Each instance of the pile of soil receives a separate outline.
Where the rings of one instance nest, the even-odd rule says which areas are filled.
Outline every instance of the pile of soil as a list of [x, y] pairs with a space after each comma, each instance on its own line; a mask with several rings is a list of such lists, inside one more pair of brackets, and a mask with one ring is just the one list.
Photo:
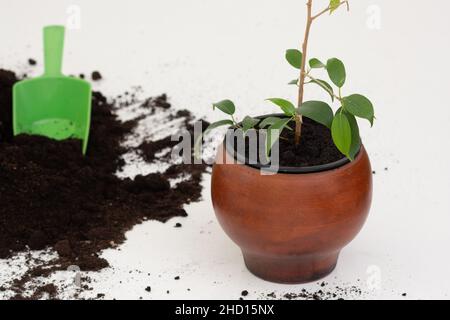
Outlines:
[[[202, 174], [207, 167], [200, 165], [193, 166], [173, 165], [163, 173], [138, 176], [134, 179], [120, 179], [114, 174], [124, 166], [122, 155], [131, 150], [122, 146], [121, 142], [132, 132], [140, 119], [123, 123], [114, 115], [118, 104], [111, 103], [99, 92], [94, 92], [92, 100], [92, 120], [88, 152], [84, 158], [81, 152], [81, 142], [77, 140], [56, 141], [44, 137], [23, 135], [13, 137], [11, 123], [12, 87], [18, 80], [13, 72], [0, 69], [0, 259], [8, 258], [17, 252], [53, 248], [59, 253], [59, 259], [48, 266], [31, 270], [26, 276], [16, 280], [12, 287], [20, 297], [27, 282], [34, 277], [49, 274], [56, 270], [66, 270], [68, 266], [75, 265], [86, 271], [98, 271], [108, 266], [107, 262], [98, 256], [103, 249], [115, 247], [125, 240], [124, 234], [135, 225], [147, 219], [165, 222], [174, 217], [187, 216], [183, 206], [200, 198]], [[173, 147], [173, 142], [166, 139], [159, 141], [146, 141], [141, 151], [145, 158], [151, 160], [155, 159], [154, 151]], [[146, 101], [145, 108], [166, 109], [171, 107], [165, 95]], [[188, 130], [192, 130], [192, 115], [186, 110], [172, 115], [184, 120], [183, 124]], [[188, 178], [172, 187], [169, 180], [181, 176]], [[40, 293], [50, 290], [36, 288], [35, 292]]]
[[0, 69], [0, 141], [10, 141], [13, 134], [12, 129], [12, 86], [17, 80], [15, 73], [13, 72]]

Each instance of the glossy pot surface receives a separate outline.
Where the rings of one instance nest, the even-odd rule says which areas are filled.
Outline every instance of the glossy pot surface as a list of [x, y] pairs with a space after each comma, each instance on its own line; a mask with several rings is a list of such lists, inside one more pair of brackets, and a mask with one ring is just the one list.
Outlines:
[[[255, 275], [269, 281], [281, 283], [303, 283], [317, 280], [331, 273], [335, 269], [340, 251], [355, 238], [365, 223], [371, 205], [372, 195], [372, 173], [370, 161], [363, 146], [356, 159], [352, 162], [331, 170], [305, 174], [281, 173], [273, 175], [262, 175], [260, 170], [241, 163], [214, 165], [212, 177], [212, 199], [217, 218], [227, 234], [241, 248], [247, 268]], [[233, 159], [223, 145], [219, 150], [218, 159], [227, 159], [226, 163], [231, 163]]]

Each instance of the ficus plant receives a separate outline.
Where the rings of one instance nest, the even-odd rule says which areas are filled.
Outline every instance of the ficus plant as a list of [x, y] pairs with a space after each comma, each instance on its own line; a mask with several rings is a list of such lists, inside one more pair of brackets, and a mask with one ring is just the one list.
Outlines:
[[[234, 117], [236, 110], [234, 103], [230, 100], [226, 100], [213, 104], [214, 109], [218, 109], [228, 115], [230, 119], [219, 121], [210, 125], [206, 132], [222, 126], [230, 126], [236, 129], [242, 129], [244, 133], [251, 129], [267, 129], [267, 151], [268, 153], [279, 138], [282, 131], [286, 129], [295, 130], [295, 139], [294, 144], [301, 144], [303, 117], [309, 118], [329, 128], [335, 145], [341, 153], [353, 161], [360, 148], [361, 142], [357, 118], [368, 120], [372, 126], [375, 118], [373, 105], [369, 99], [360, 94], [343, 95], [343, 88], [346, 82], [346, 70], [342, 61], [336, 58], [331, 58], [324, 62], [317, 58], [307, 59], [308, 47], [310, 31], [313, 24], [318, 18], [326, 14], [331, 14], [342, 6], [349, 8], [349, 2], [340, 0], [329, 0], [328, 6], [316, 14], [313, 14], [313, 0], [307, 0], [307, 17], [305, 34], [301, 50], [295, 49], [287, 49], [285, 57], [288, 63], [299, 71], [299, 77], [288, 84], [298, 86], [298, 100], [297, 105], [287, 100], [279, 98], [271, 98], [267, 100], [278, 106], [284, 113], [284, 117], [269, 117], [261, 121], [248, 116], [239, 124]], [[335, 113], [329, 103], [322, 101], [304, 101], [305, 86], [312, 84], [316, 85], [324, 90], [330, 97], [331, 104], [337, 104], [338, 108]], [[314, 74], [321, 70], [325, 71], [330, 81], [321, 79]], [[295, 129], [290, 128], [290, 123], [295, 123]]]

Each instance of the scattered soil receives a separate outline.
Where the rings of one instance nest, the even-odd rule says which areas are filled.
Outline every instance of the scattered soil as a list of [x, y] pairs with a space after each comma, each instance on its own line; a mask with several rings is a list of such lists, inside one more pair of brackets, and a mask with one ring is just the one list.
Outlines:
[[37, 64], [37, 61], [34, 59], [31, 58], [29, 59], [28, 60], [29, 65], [34, 66]]
[[[81, 142], [77, 140], [56, 141], [43, 137], [22, 135], [12, 138], [11, 114], [12, 104], [11, 93], [13, 84], [18, 80], [13, 72], [0, 69], [0, 199], [0, 259], [8, 258], [18, 252], [54, 248], [60, 257], [49, 265], [33, 268], [23, 277], [13, 280], [11, 287], [17, 294], [16, 298], [22, 298], [28, 282], [36, 277], [48, 275], [57, 270], [66, 270], [69, 266], [76, 265], [83, 271], [98, 271], [108, 266], [108, 262], [98, 256], [105, 248], [114, 248], [125, 240], [124, 234], [136, 224], [149, 219], [165, 222], [174, 217], [183, 217], [187, 215], [183, 208], [185, 204], [199, 200], [202, 191], [201, 182], [206, 165], [172, 165], [166, 172], [135, 177], [135, 179], [119, 179], [115, 174], [126, 164], [121, 157], [132, 149], [121, 146], [121, 142], [136, 128], [140, 119], [135, 119], [124, 123], [118, 120], [113, 111], [126, 104], [111, 103], [99, 92], [93, 93], [92, 106], [92, 120], [88, 152], [84, 158], [81, 153]], [[139, 151], [150, 159], [156, 158], [152, 151], [173, 147], [172, 142], [150, 141], [146, 140], [146, 148]], [[167, 110], [171, 107], [165, 96], [148, 99], [147, 108]], [[58, 293], [50, 286], [34, 288], [33, 299], [41, 297], [46, 294], [53, 298]], [[192, 115], [184, 110], [183, 117], [176, 113], [171, 117], [183, 119], [179, 128], [192, 129]], [[183, 181], [172, 187], [169, 179], [184, 177]]]
[[[151, 97], [146, 99], [141, 105], [142, 108], [152, 108], [152, 106], [156, 104], [157, 105], [162, 108], [167, 109], [168, 109], [171, 107], [170, 103], [168, 103], [167, 99], [167, 95], [163, 94], [163, 95], [156, 97]], [[190, 113], [185, 116], [190, 116]], [[185, 110], [180, 111], [183, 112], [187, 110]]]
[[317, 283], [317, 284], [320, 289], [314, 290], [309, 290], [303, 289], [299, 292], [285, 293], [279, 296], [274, 292], [265, 295], [264, 298], [269, 299], [297, 300], [336, 300], [355, 299], [359, 299], [364, 293], [361, 288], [355, 285], [343, 286], [333, 286], [325, 282]]
[[[294, 135], [294, 131], [287, 130], [283, 130], [281, 137], [279, 146], [280, 154], [280, 167], [307, 167], [328, 164], [341, 160], [345, 157], [335, 146], [331, 136], [331, 131], [326, 127], [314, 121], [304, 117], [304, 122], [302, 128], [302, 137], [301, 142], [298, 146], [294, 144], [295, 139]], [[246, 139], [246, 150], [249, 150], [249, 140]], [[290, 127], [294, 127], [292, 123]], [[249, 158], [247, 151], [247, 159]]]
[[54, 299], [57, 297], [58, 291], [57, 287], [53, 284], [48, 284], [38, 288], [35, 292], [32, 297], [32, 299], [38, 299], [43, 296], [41, 295], [47, 294], [47, 295], [50, 299]]

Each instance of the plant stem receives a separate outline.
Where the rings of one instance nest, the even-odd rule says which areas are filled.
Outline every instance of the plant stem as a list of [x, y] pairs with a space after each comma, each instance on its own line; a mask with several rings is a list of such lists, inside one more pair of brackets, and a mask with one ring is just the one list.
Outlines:
[[231, 118], [235, 126], [235, 127], [240, 128], [242, 127], [237, 123], [237, 122], [234, 116], [232, 115], [231, 114]]
[[[299, 85], [298, 106], [299, 108], [303, 104], [304, 98], [304, 92], [306, 73], [306, 68], [307, 54], [308, 44], [311, 27], [313, 21], [312, 16], [312, 0], [308, 0], [307, 5], [307, 20], [306, 24], [305, 35], [302, 47], [302, 61], [301, 68]], [[301, 115], [297, 115], [296, 118], [295, 141], [296, 145], [300, 144], [302, 130], [302, 126], [303, 120]]]
[[295, 144], [298, 145], [299, 145], [301, 140], [302, 126], [302, 122], [303, 120], [302, 115], [298, 114], [295, 117]]
[[[305, 81], [306, 77], [315, 80], [317, 80], [312, 77], [306, 72], [307, 54], [309, 37], [313, 21], [324, 14], [332, 10], [331, 6], [329, 6], [315, 15], [312, 14], [312, 4], [313, 0], [308, 0], [307, 4], [307, 19], [306, 24], [305, 35], [302, 47], [302, 59], [300, 76], [299, 83], [298, 106], [300, 108], [304, 101], [304, 93]], [[295, 141], [296, 145], [300, 145], [302, 130], [303, 118], [301, 114], [297, 114], [295, 117], [296, 126], [295, 131]], [[340, 2], [336, 9], [340, 8], [342, 5], [347, 4], [347, 10], [350, 10], [350, 8], [348, 0]], [[343, 101], [340, 93], [339, 96], [335, 96], [339, 101]]]

